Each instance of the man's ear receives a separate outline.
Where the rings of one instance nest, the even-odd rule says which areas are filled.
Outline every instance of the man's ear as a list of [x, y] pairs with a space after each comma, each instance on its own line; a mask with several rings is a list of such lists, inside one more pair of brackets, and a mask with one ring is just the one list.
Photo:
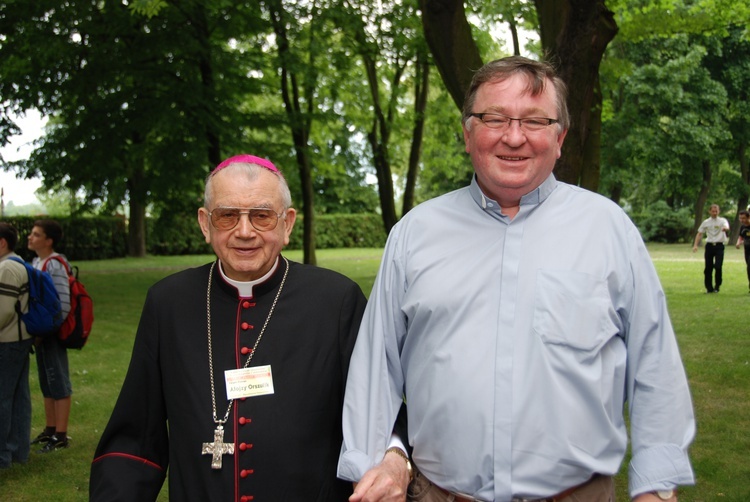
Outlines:
[[289, 208], [285, 211], [286, 217], [284, 221], [285, 223], [285, 227], [284, 246], [288, 245], [291, 233], [293, 229], [294, 225], [296, 221], [296, 210], [293, 208]]
[[209, 227], [210, 225], [208, 211], [202, 207], [198, 209], [198, 222], [202, 232], [204, 236], [205, 242], [210, 244], [211, 240], [210, 228]]

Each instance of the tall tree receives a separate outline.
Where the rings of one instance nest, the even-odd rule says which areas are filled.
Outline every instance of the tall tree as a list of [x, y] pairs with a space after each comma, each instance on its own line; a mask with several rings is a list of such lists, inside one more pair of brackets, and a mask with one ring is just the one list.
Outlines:
[[0, 32], [3, 36], [0, 93], [6, 106], [3, 121], [8, 124], [7, 112], [35, 108], [52, 117], [49, 131], [28, 160], [9, 167], [31, 176], [41, 174], [46, 187], [62, 186], [85, 193], [87, 203], [111, 211], [127, 200], [130, 210], [130, 253], [141, 257], [145, 252], [145, 216], [147, 207], [155, 203], [176, 212], [189, 205], [193, 211], [200, 192], [200, 181], [209, 167], [219, 161], [221, 149], [234, 147], [241, 136], [242, 112], [232, 105], [249, 92], [245, 68], [227, 43], [235, 34], [256, 31], [257, 7], [254, 2], [235, 3], [161, 2], [159, 14], [149, 18], [135, 14], [124, 3], [112, 0], [72, 2], [41, 0], [37, 2], [13, 2], [0, 18]]
[[[576, 184], [583, 179], [589, 188], [597, 189], [599, 162], [599, 112], [602, 98], [598, 90], [598, 68], [605, 48], [618, 31], [612, 13], [606, 8], [604, 1], [570, 0], [551, 1], [535, 0], [543, 49], [559, 62], [559, 72], [570, 88], [568, 104], [573, 122], [556, 170], [557, 178]], [[467, 20], [463, 0], [420, 0], [425, 34], [447, 88], [460, 108], [473, 71], [482, 65], [482, 61]]]
[[[309, 147], [309, 143], [315, 107], [315, 96], [317, 84], [317, 61], [322, 44], [318, 41], [321, 13], [317, 3], [292, 5], [279, 0], [265, 1], [271, 18], [278, 54], [281, 94], [292, 137], [302, 191], [303, 227], [303, 259], [305, 263], [316, 264], [315, 241], [313, 175], [313, 168]], [[305, 47], [300, 54], [293, 49], [290, 37], [290, 28], [295, 25], [292, 20], [296, 21], [295, 38], [297, 43]], [[303, 61], [301, 56], [306, 56], [307, 60]], [[290, 13], [285, 9], [294, 9]]]
[[[342, 26], [351, 36], [353, 50], [357, 53], [361, 61], [370, 98], [368, 121], [365, 136], [370, 147], [377, 178], [381, 212], [385, 229], [388, 233], [400, 216], [396, 212], [396, 190], [394, 186], [394, 165], [401, 164], [394, 161], [393, 152], [400, 146], [394, 145], [394, 130], [405, 129], [399, 122], [403, 123], [405, 118], [412, 118], [411, 132], [400, 135], [411, 138], [409, 159], [403, 162], [406, 182], [402, 209], [407, 210], [412, 207], [421, 150], [424, 118], [427, 102], [427, 84], [429, 76], [426, 50], [416, 14], [416, 4], [409, 1], [387, 5], [347, 0], [343, 3], [345, 15], [340, 17]], [[410, 81], [414, 84], [413, 114], [403, 111], [408, 102], [407, 88]]]
[[607, 46], [617, 33], [618, 29], [612, 12], [606, 7], [604, 1], [577, 0], [553, 1], [534, 0], [538, 13], [542, 48], [554, 60], [559, 61], [559, 72], [569, 89], [568, 102], [572, 123], [555, 170], [556, 176], [560, 179], [596, 191], [599, 186], [601, 110], [602, 98], [599, 83], [599, 66]]

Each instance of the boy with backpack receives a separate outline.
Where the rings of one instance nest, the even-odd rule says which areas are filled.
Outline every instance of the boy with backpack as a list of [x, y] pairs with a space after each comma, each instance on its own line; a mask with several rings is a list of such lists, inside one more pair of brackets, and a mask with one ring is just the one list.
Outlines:
[[[38, 339], [36, 347], [36, 354], [40, 386], [44, 397], [46, 428], [31, 441], [32, 445], [41, 444], [40, 453], [45, 453], [69, 447], [69, 440], [67, 433], [71, 404], [72, 386], [70, 378], [67, 350], [55, 335]], [[63, 237], [62, 227], [55, 220], [37, 220], [28, 238], [28, 249], [35, 252], [38, 256], [32, 260], [33, 267], [44, 270], [52, 276], [62, 307], [62, 319], [66, 318], [70, 309], [70, 291], [68, 277], [69, 266], [51, 257], [62, 256], [55, 252], [55, 247]]]
[[0, 222], [0, 468], [9, 468], [13, 462], [24, 463], [28, 461], [30, 446], [28, 440], [31, 433], [31, 401], [29, 385], [29, 355], [33, 340], [20, 320], [16, 305], [20, 304], [20, 310], [27, 311], [29, 301], [27, 272], [23, 264], [15, 262], [12, 258], [18, 257], [14, 251], [18, 238], [17, 229], [5, 222]]

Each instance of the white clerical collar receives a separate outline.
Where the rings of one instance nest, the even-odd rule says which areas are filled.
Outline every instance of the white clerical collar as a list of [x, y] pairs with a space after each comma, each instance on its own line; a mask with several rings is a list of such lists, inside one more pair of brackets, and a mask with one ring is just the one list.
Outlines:
[[269, 271], [269, 272], [262, 277], [258, 279], [250, 281], [239, 281], [229, 278], [224, 272], [221, 261], [219, 261], [219, 269], [222, 276], [225, 281], [237, 288], [240, 297], [253, 297], [253, 287], [266, 281], [274, 274], [279, 262], [279, 258], [277, 257], [273, 267]]

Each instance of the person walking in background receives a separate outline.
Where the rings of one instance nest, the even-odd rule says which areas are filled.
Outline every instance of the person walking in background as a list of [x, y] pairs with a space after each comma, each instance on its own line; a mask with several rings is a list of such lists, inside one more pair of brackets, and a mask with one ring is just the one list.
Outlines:
[[[46, 428], [32, 440], [31, 445], [41, 445], [40, 453], [47, 453], [69, 447], [70, 439], [67, 435], [73, 390], [69, 370], [69, 363], [67, 350], [55, 335], [40, 339], [35, 344], [39, 381], [44, 400], [45, 420]], [[32, 261], [32, 265], [39, 270], [44, 270], [51, 275], [60, 299], [63, 320], [67, 317], [70, 310], [70, 292], [67, 269], [59, 261], [49, 258], [56, 255], [66, 258], [55, 251], [56, 246], [60, 243], [63, 237], [63, 229], [57, 221], [45, 219], [35, 221], [28, 239], [28, 249], [35, 252], [37, 256]]]
[[171, 275], [150, 288], [145, 302], [126, 379], [96, 451], [90, 475], [90, 501], [108, 502], [114, 500], [139, 502], [156, 500], [168, 471], [170, 500], [179, 501], [296, 501], [345, 502], [352, 493], [352, 485], [336, 478], [336, 464], [342, 438], [341, 421], [345, 377], [366, 300], [358, 284], [336, 272], [289, 261], [280, 253], [288, 243], [296, 218], [286, 180], [273, 163], [253, 155], [238, 155], [219, 164], [207, 177], [203, 205], [198, 211], [198, 226], [218, 258], [208, 264]]
[[21, 312], [26, 312], [29, 300], [27, 271], [22, 264], [8, 258], [20, 258], [14, 251], [18, 238], [17, 229], [5, 222], [0, 222], [0, 468], [9, 468], [13, 462], [24, 463], [28, 461], [30, 449], [29, 439], [31, 432], [31, 401], [29, 383], [29, 356], [33, 338], [27, 333], [24, 323], [20, 321], [16, 308], [18, 302]]
[[739, 212], [739, 217], [741, 225], [738, 238], [736, 244], [736, 248], [739, 249], [744, 243], [744, 258], [746, 263], [746, 267], [749, 289], [750, 287], [750, 211], [744, 210]]
[[709, 211], [710, 217], [703, 221], [699, 227], [696, 234], [693, 247], [693, 252], [697, 251], [704, 233], [706, 234], [706, 242], [704, 254], [705, 265], [704, 268], [704, 284], [707, 293], [718, 293], [722, 284], [722, 270], [724, 255], [725, 243], [728, 239], [727, 234], [730, 228], [728, 221], [724, 218], [719, 216], [720, 210], [718, 204], [712, 204]]
[[[552, 173], [569, 126], [565, 84], [550, 65], [517, 56], [489, 62], [475, 73], [465, 100], [462, 121], [465, 142], [475, 173], [469, 186], [416, 206], [391, 230], [351, 360], [343, 413], [344, 435], [338, 477], [358, 483], [351, 501], [404, 500], [409, 463], [401, 461], [401, 474], [392, 475], [387, 453], [394, 420], [402, 402], [406, 402], [408, 434], [416, 476], [408, 489], [410, 501], [477, 501], [554, 500], [560, 502], [614, 500], [614, 478], [632, 443], [628, 491], [635, 502], [677, 501], [676, 486], [695, 483], [687, 450], [696, 432], [692, 401], [662, 288], [639, 231], [621, 208], [600, 195], [557, 181]], [[394, 479], [388, 494], [377, 481], [385, 476]]]

